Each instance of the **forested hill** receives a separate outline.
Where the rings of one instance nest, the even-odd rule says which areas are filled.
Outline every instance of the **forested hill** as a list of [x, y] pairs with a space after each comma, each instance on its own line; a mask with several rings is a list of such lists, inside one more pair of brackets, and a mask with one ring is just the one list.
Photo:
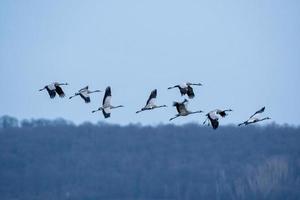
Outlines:
[[101, 123], [97, 124], [85, 123], [77, 126], [65, 120], [24, 120], [20, 122], [14, 118], [7, 116], [0, 118], [0, 200], [50, 200], [54, 199], [89, 200], [97, 199], [112, 200], [124, 199], [129, 200], [187, 200], [212, 199], [223, 200], [284, 199], [300, 199], [300, 127], [280, 126], [276, 125], [239, 127], [233, 126], [222, 126], [216, 131], [202, 125], [188, 124], [183, 126], [163, 125], [154, 127], [134, 125], [122, 126]]

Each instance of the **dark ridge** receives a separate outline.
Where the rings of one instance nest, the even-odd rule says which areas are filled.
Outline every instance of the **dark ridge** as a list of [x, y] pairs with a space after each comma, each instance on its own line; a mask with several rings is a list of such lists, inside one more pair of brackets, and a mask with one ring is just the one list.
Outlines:
[[181, 126], [172, 125], [144, 126], [137, 124], [132, 124], [125, 126], [105, 124], [101, 122], [94, 124], [88, 122], [77, 125], [62, 119], [52, 120], [40, 119], [19, 121], [9, 116], [0, 117], [0, 196], [2, 200], [20, 199], [24, 200], [41, 199], [45, 200], [56, 199], [103, 199], [108, 200], [131, 199], [145, 200], [154, 199], [186, 199], [190, 200], [209, 199], [240, 199], [251, 200], [256, 199], [289, 200], [300, 199], [300, 127], [272, 125], [264, 126], [250, 126], [241, 128], [234, 125], [223, 126], [216, 130], [209, 127], [196, 124], [188, 124]]

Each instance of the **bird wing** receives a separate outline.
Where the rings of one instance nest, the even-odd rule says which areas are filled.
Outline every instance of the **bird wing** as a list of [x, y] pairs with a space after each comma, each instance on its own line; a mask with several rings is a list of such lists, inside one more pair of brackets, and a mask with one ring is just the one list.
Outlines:
[[80, 93], [81, 93], [88, 90], [89, 87], [87, 86], [85, 87], [80, 89], [79, 92]]
[[104, 108], [107, 107], [109, 107], [111, 104], [111, 88], [109, 87], [107, 87], [105, 91], [105, 96], [104, 94], [103, 102], [102, 103]]
[[107, 108], [103, 108], [102, 111], [103, 114], [105, 118], [109, 118], [111, 114], [111, 108], [109, 107], [105, 107]]
[[54, 98], [56, 95], [55, 89], [53, 90], [49, 89], [49, 86], [47, 86], [45, 87], [50, 97], [50, 98]]
[[221, 110], [217, 109], [216, 111], [216, 115], [217, 114], [224, 118], [227, 114], [227, 113], [225, 112], [229, 110]]
[[65, 94], [61, 87], [58, 85], [56, 85], [56, 89], [55, 90], [57, 94], [61, 97], [65, 97]]
[[90, 98], [87, 90], [83, 90], [83, 91], [79, 93], [81, 98], [83, 98], [87, 104], [88, 103], [90, 102]]
[[187, 89], [187, 94], [189, 98], [194, 98], [195, 96], [193, 89], [191, 86], [188, 86]]
[[261, 108], [261, 109], [257, 111], [251, 116], [250, 117], [249, 119], [254, 118], [252, 117], [257, 116], [265, 111], [265, 107]]
[[213, 129], [217, 129], [219, 125], [219, 118], [217, 114], [218, 110], [214, 110], [210, 112], [207, 114], [207, 116], [208, 118], [213, 128]]
[[146, 107], [153, 107], [151, 106], [155, 105], [155, 101], [157, 96], [157, 89], [156, 89], [152, 91], [146, 103]]
[[176, 106], [178, 113], [187, 113], [188, 111], [187, 110], [186, 103], [178, 103]]
[[219, 121], [218, 120], [214, 120], [210, 119], [211, 124], [213, 128], [213, 129], [217, 129], [219, 125]]

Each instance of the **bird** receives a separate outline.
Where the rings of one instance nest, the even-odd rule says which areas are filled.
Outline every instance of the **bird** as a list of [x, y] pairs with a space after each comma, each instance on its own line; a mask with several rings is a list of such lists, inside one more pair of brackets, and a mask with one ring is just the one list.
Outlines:
[[179, 85], [171, 86], [173, 87], [168, 87], [168, 89], [178, 88], [181, 94], [181, 96], [186, 95], [191, 99], [195, 97], [195, 95], [192, 87], [191, 86], [193, 85], [198, 86], [202, 86], [202, 84], [200, 83], [195, 83], [185, 82], [187, 83], [183, 83]]
[[125, 107], [122, 105], [116, 106], [112, 106], [111, 103], [111, 96], [112, 98], [111, 92], [111, 88], [112, 87], [108, 86], [105, 91], [105, 92], [102, 103], [102, 107], [100, 107], [96, 110], [93, 110], [92, 113], [94, 113], [98, 111], [102, 111], [103, 114], [105, 118], [109, 118], [111, 115], [111, 109], [119, 108], [121, 107]]
[[139, 113], [143, 111], [156, 109], [157, 108], [168, 107], [165, 105], [161, 105], [159, 106], [155, 105], [155, 103], [157, 95], [157, 89], [153, 89], [155, 90], [151, 91], [151, 93], [146, 103], [146, 105], [140, 110], [135, 112], [138, 113]]
[[185, 98], [183, 102], [174, 102], [173, 105], [174, 106], [176, 107], [178, 114], [177, 114], [173, 117], [168, 120], [171, 121], [178, 117], [182, 116], [186, 116], [192, 114], [198, 113], [202, 113], [204, 111], [199, 110], [199, 111], [192, 112], [188, 110], [187, 111], [187, 106], [188, 100], [186, 99]]
[[101, 90], [97, 90], [91, 91], [87, 88], [89, 88], [89, 86], [87, 86], [81, 89], [76, 93], [72, 96], [68, 98], [71, 99], [74, 97], [79, 95], [85, 102], [86, 103], [90, 103], [91, 99], [90, 101], [90, 97], [89, 94], [97, 92], [101, 92]]
[[51, 99], [52, 99], [56, 96], [56, 92], [61, 98], [65, 97], [65, 93], [64, 92], [60, 86], [63, 85], [68, 85], [68, 83], [62, 83], [54, 82], [50, 84], [45, 86], [45, 87], [39, 90], [40, 91], [42, 91], [46, 89]]
[[251, 116], [250, 117], [249, 119], [242, 123], [238, 124], [238, 126], [245, 125], [245, 126], [251, 124], [266, 120], [270, 120], [272, 118], [268, 117], [262, 118], [258, 118], [259, 115], [265, 111], [265, 107], [262, 107], [261, 109], [257, 111]]
[[[223, 118], [228, 115], [226, 112], [230, 112], [233, 110], [231, 109], [222, 110], [218, 109], [214, 109], [216, 110], [211, 111], [205, 115], [207, 116], [206, 120], [202, 123], [205, 124], [209, 119], [210, 124], [212, 125], [213, 129], [217, 129], [219, 126], [219, 116], [221, 116]], [[209, 123], [208, 124], [209, 126]]]

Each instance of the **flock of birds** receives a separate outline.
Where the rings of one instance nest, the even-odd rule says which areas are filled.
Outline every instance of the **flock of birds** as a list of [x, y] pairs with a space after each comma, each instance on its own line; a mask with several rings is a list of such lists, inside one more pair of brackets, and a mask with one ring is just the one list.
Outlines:
[[[115, 106], [111, 105], [111, 100], [112, 96], [111, 92], [111, 88], [112, 87], [108, 86], [105, 91], [104, 98], [103, 96], [102, 106], [97, 109], [92, 111], [93, 114], [98, 111], [102, 111], [104, 118], [109, 118], [111, 115], [111, 110], [125, 106], [121, 105]], [[229, 109], [220, 110], [222, 109], [216, 109], [206, 114], [206, 119], [203, 124], [211, 125], [213, 129], [217, 129], [219, 126], [219, 119], [227, 116], [229, 111], [230, 112], [234, 110]], [[175, 116], [169, 119], [171, 121], [178, 117], [187, 116], [193, 114], [200, 113], [204, 113], [201, 110], [197, 111], [191, 111], [187, 109], [187, 104], [189, 101], [185, 99], [181, 102], [174, 102], [172, 106], [176, 107], [177, 113]], [[66, 96], [61, 86], [69, 84], [67, 83], [61, 83], [55, 82], [50, 84], [43, 87], [40, 91], [46, 90], [51, 98], [55, 98], [56, 94], [62, 98]], [[189, 99], [193, 99], [195, 96], [195, 94], [192, 86], [203, 86], [199, 83], [195, 84], [188, 82], [181, 84], [170, 87], [168, 89], [178, 88], [180, 92], [181, 96], [187, 95]], [[154, 89], [151, 93], [147, 101], [145, 106], [135, 113], [138, 113], [155, 109], [159, 108], [168, 107], [165, 105], [156, 105], [157, 89]], [[237, 125], [239, 126], [253, 124], [262, 121], [272, 119], [268, 117], [263, 118], [259, 118], [259, 115], [265, 111], [265, 106], [252, 115], [245, 121]], [[74, 95], [69, 97], [69, 99], [79, 96], [87, 103], [91, 102], [90, 94], [99, 92], [103, 91], [99, 90], [90, 91], [88, 85], [78, 91]]]

